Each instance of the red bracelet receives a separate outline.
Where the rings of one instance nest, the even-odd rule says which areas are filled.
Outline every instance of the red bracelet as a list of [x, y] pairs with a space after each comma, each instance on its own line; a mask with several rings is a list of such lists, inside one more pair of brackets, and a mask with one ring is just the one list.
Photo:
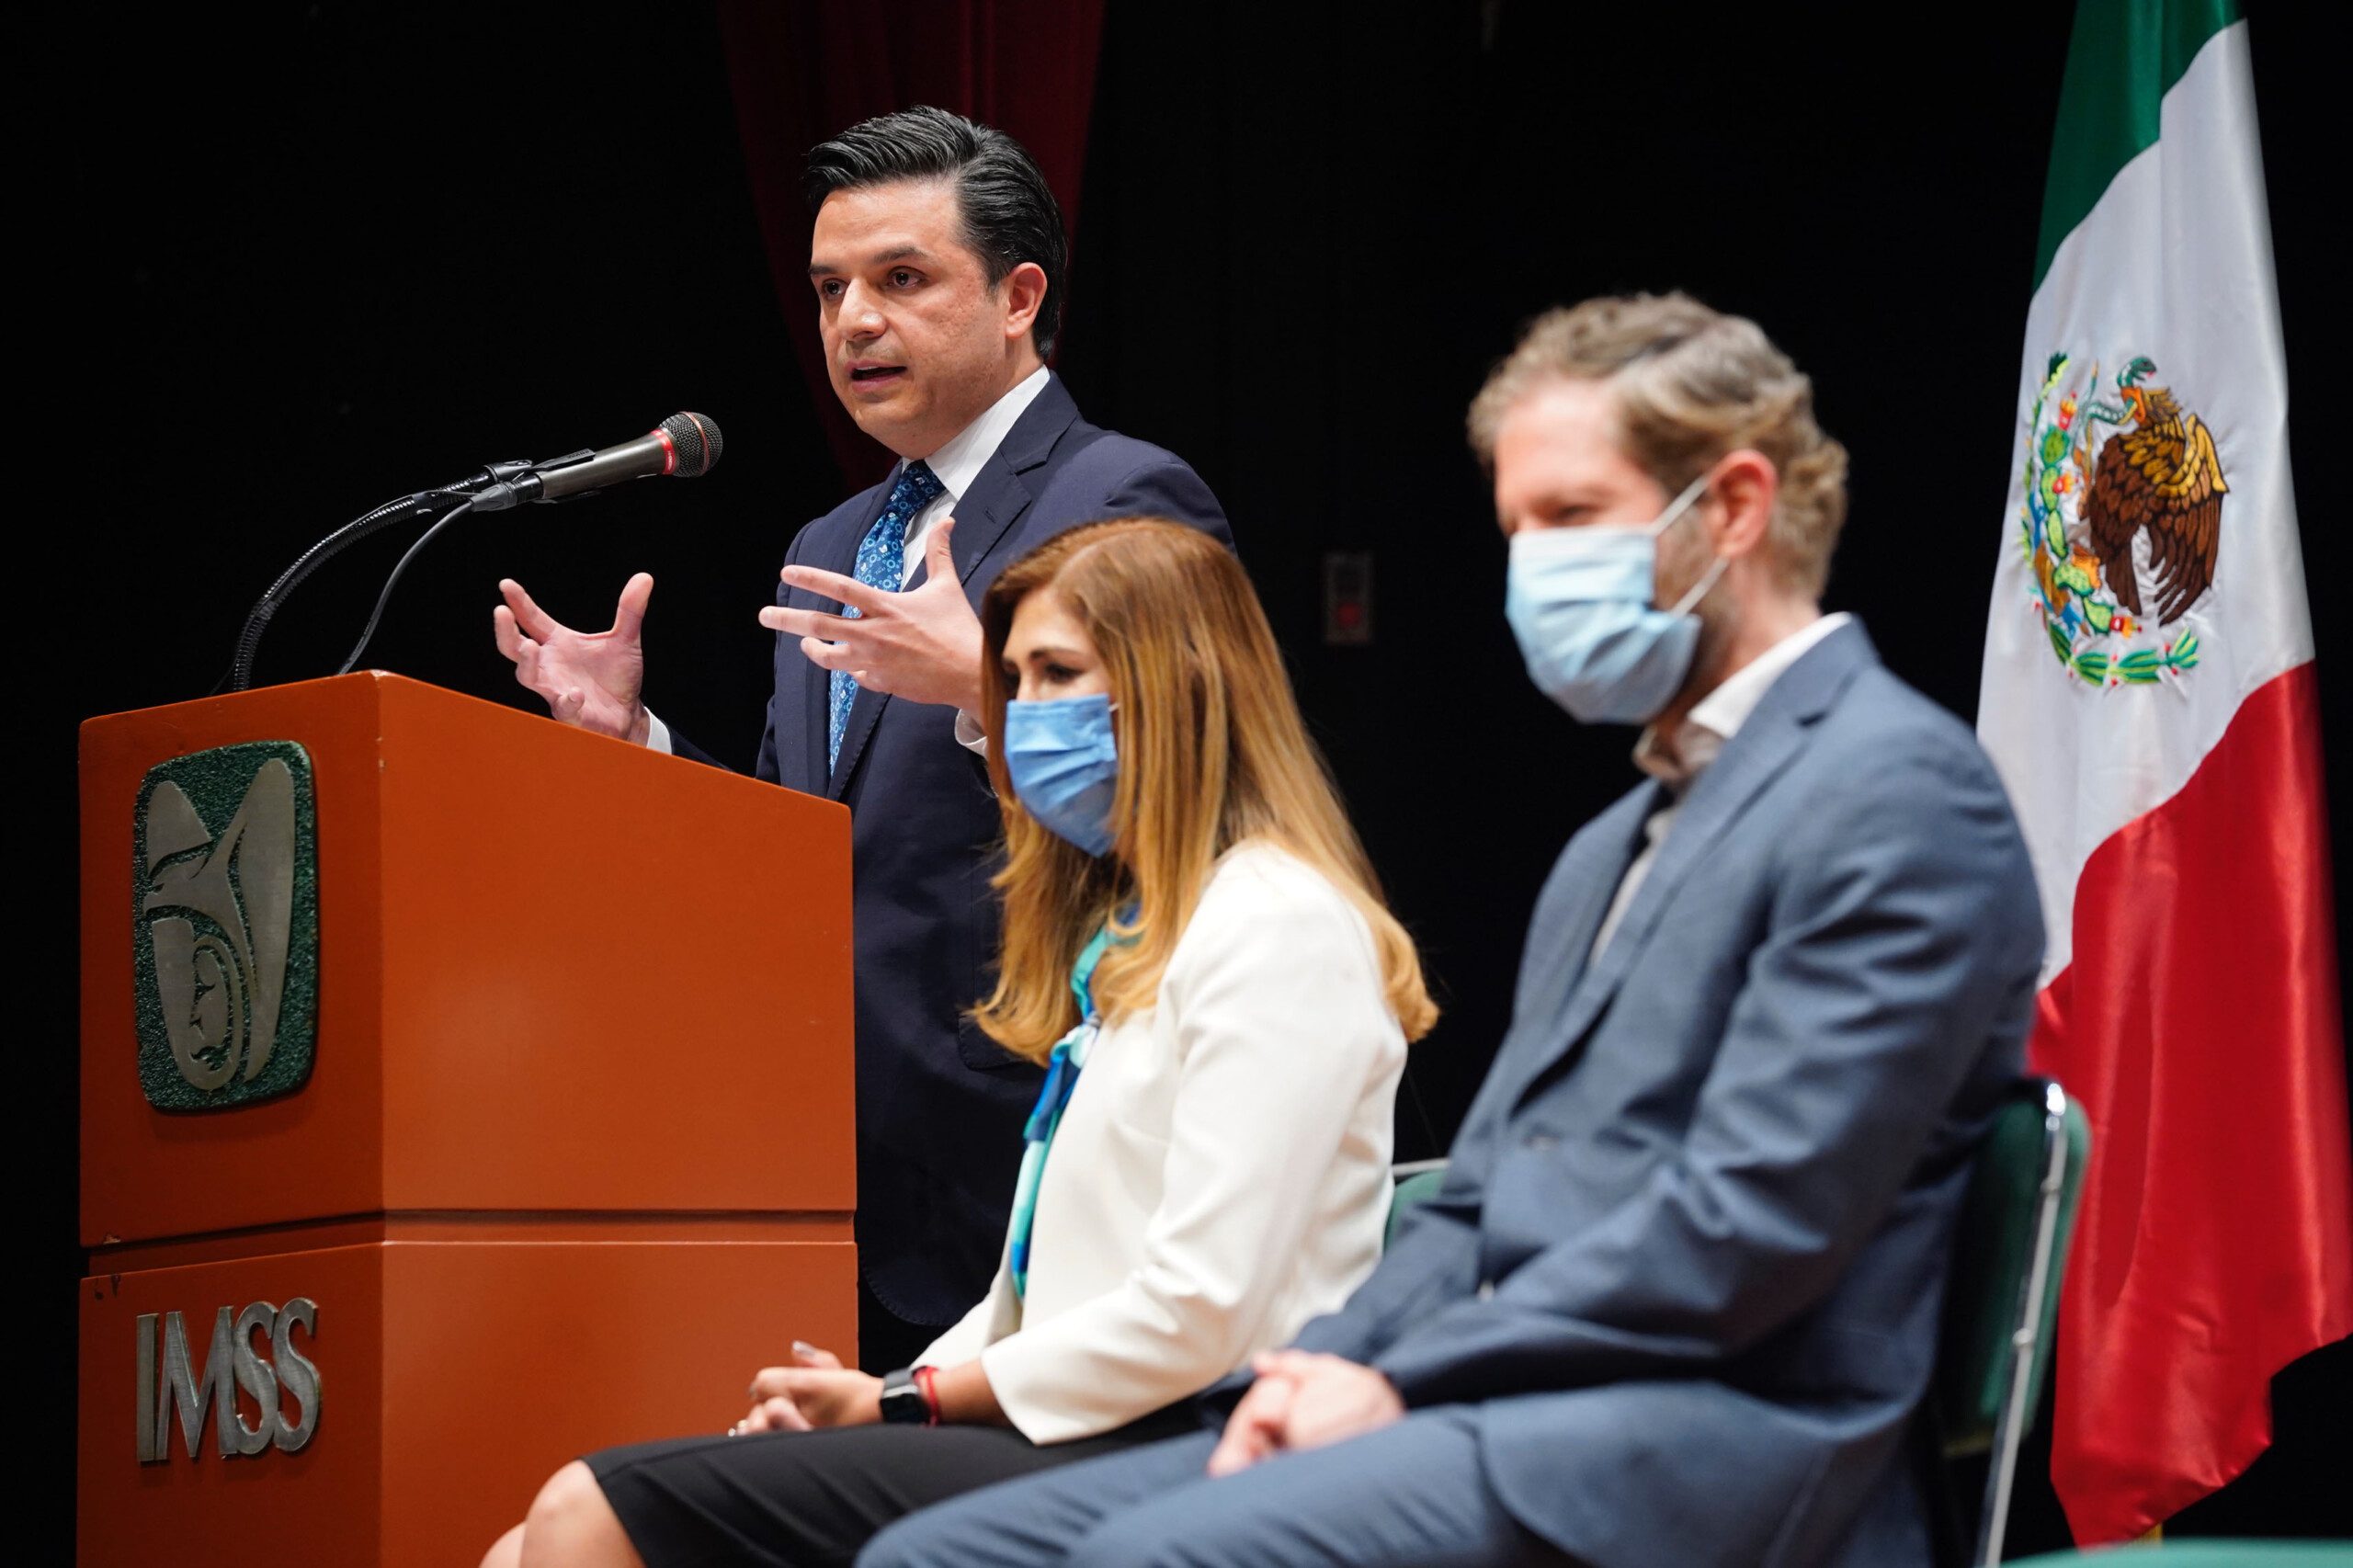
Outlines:
[[919, 1366], [913, 1369], [912, 1376], [926, 1401], [929, 1415], [928, 1425], [937, 1426], [942, 1424], [942, 1413], [935, 1384], [935, 1369], [929, 1366]]

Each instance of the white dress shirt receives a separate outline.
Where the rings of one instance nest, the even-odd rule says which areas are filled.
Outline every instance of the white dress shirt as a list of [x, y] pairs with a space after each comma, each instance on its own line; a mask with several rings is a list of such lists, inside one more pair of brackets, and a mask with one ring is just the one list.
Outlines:
[[[951, 516], [1018, 419], [1048, 385], [1051, 372], [1041, 366], [1006, 393], [926, 460], [943, 491], [911, 518], [906, 528], [902, 572], [903, 589], [924, 561], [924, 540], [930, 526], [940, 518]], [[893, 483], [905, 466], [904, 460], [892, 472]]]
[[1392, 1108], [1406, 1044], [1387, 1003], [1373, 936], [1356, 906], [1324, 877], [1276, 847], [1246, 844], [1222, 857], [1168, 963], [1153, 1006], [1107, 1028], [1094, 1041], [1055, 1135], [1037, 1195], [1026, 1299], [1016, 1295], [1004, 1262], [985, 1297], [928, 1348], [921, 1362], [944, 1368], [979, 1357], [998, 1403], [1017, 1429], [1041, 1445], [1099, 1435], [1198, 1392], [1342, 1303], [1379, 1259], [1390, 1199]]
[[[924, 536], [934, 522], [952, 513], [1015, 425], [1047, 385], [1051, 372], [1041, 366], [1007, 392], [926, 460], [943, 490], [909, 520], [904, 537], [901, 585], [904, 589], [924, 562]], [[666, 724], [649, 710], [647, 747], [661, 753], [675, 751]], [[891, 472], [893, 484], [905, 466], [904, 459]], [[964, 741], [965, 720], [960, 712], [959, 738]]]
[[1671, 743], [1653, 726], [1643, 730], [1632, 756], [1637, 767], [1667, 786], [1667, 801], [1644, 822], [1645, 843], [1625, 873], [1597, 933], [1588, 960], [1600, 955], [1656, 858], [1691, 783], [1711, 765], [1777, 680], [1811, 648], [1853, 618], [1844, 612], [1820, 617], [1784, 638], [1725, 680], [1695, 705], [1677, 728]]

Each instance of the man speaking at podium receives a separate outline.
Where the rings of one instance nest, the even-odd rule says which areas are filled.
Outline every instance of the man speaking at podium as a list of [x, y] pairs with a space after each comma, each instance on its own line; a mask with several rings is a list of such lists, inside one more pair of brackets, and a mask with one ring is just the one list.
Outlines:
[[[981, 631], [973, 607], [997, 572], [1049, 536], [1097, 518], [1152, 514], [1190, 523], [1231, 542], [1220, 505], [1190, 466], [1164, 449], [1088, 425], [1047, 363], [1063, 314], [1066, 241], [1057, 203], [1029, 155], [1007, 135], [937, 108], [918, 108], [858, 124], [810, 153], [806, 187], [816, 209], [810, 268], [831, 385], [858, 425], [902, 459], [888, 478], [803, 528], [790, 546], [776, 603], [758, 617], [779, 635], [758, 778], [847, 803], [853, 821], [861, 1362], [870, 1370], [903, 1367], [983, 1294], [998, 1261], [1036, 1071], [993, 1045], [965, 1020], [997, 939], [989, 864], [999, 817], [967, 713], [980, 707]], [[494, 616], [497, 645], [559, 721], [710, 763], [643, 706], [641, 628], [654, 582], [640, 573], [624, 586], [610, 631], [585, 634], [554, 621], [512, 580]]]

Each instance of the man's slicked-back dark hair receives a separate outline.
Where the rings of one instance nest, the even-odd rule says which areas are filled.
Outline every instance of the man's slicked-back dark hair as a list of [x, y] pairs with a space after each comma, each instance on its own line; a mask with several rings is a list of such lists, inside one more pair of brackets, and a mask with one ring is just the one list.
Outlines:
[[938, 108], [921, 106], [860, 122], [811, 150], [804, 186], [813, 214], [832, 193], [908, 180], [951, 178], [956, 187], [965, 243], [983, 261], [992, 288], [1023, 262], [1036, 263], [1044, 272], [1048, 288], [1032, 324], [1032, 340], [1041, 358], [1051, 356], [1058, 335], [1065, 284], [1067, 243], [1059, 206], [1040, 170], [1025, 149], [1007, 134]]

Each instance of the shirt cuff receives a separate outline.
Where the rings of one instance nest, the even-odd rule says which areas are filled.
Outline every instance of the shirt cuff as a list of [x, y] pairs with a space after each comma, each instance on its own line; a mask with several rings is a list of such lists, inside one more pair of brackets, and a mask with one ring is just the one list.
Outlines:
[[960, 708], [957, 712], [954, 728], [955, 737], [959, 744], [977, 756], [985, 758], [988, 754], [987, 735], [972, 714]]
[[647, 710], [648, 732], [644, 744], [648, 749], [658, 753], [675, 755], [671, 733], [665, 723], [656, 715]]

